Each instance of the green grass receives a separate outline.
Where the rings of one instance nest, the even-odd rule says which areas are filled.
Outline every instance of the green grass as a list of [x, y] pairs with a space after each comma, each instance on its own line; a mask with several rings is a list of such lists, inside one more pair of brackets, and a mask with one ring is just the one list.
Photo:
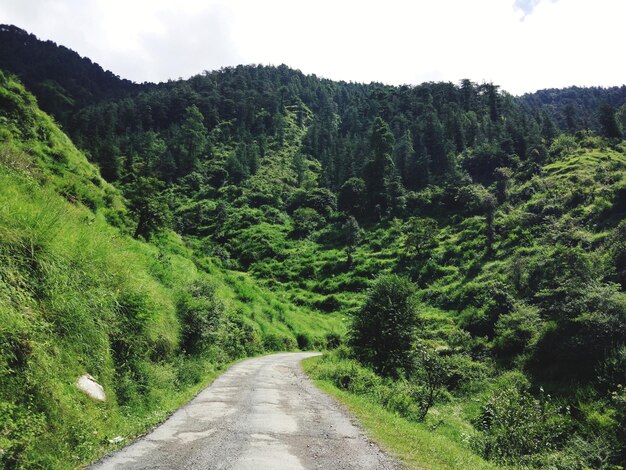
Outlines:
[[[344, 316], [326, 315], [292, 303], [284, 290], [267, 288], [247, 274], [218, 268], [210, 258], [200, 258], [179, 235], [165, 230], [148, 243], [129, 237], [129, 221], [120, 192], [102, 180], [98, 171], [45, 114], [37, 109], [35, 101], [17, 82], [0, 74], [0, 96], [9, 106], [0, 111], [0, 335], [0, 467], [73, 469], [114, 449], [109, 440], [119, 435], [129, 441], [158, 423], [205, 386], [233, 360], [269, 351], [324, 346], [326, 333], [345, 334]], [[199, 282], [213, 286], [220, 323], [211, 330], [211, 347], [192, 354], [182, 350], [183, 317], [179, 305]], [[81, 374], [90, 373], [104, 388], [108, 401], [98, 403], [81, 393], [74, 384]]]
[[[451, 469], [494, 469], [501, 468], [480, 458], [455, 440], [459, 437], [459, 420], [447, 429], [438, 428], [436, 432], [428, 429], [428, 424], [413, 422], [385, 409], [365, 396], [360, 396], [340, 389], [330, 382], [325, 380], [314, 379], [314, 383], [322, 390], [335, 398], [347, 408], [358, 420], [368, 435], [382, 447], [405, 464], [407, 468], [436, 470]], [[303, 360], [303, 369], [315, 378], [314, 370], [321, 358], [316, 357]], [[457, 411], [444, 409], [447, 413], [446, 420], [450, 420]]]

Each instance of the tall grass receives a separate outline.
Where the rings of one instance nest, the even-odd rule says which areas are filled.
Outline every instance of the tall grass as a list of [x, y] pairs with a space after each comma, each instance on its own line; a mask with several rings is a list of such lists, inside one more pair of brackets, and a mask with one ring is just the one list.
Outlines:
[[[199, 258], [174, 232], [164, 232], [149, 244], [128, 237], [129, 220], [120, 193], [101, 179], [96, 168], [92, 166], [16, 81], [0, 73], [1, 98], [13, 105], [0, 111], [0, 468], [75, 468], [115, 448], [110, 441], [119, 435], [129, 440], [160, 420], [205, 385], [218, 371], [237, 358], [266, 351], [324, 346], [325, 333], [344, 334], [345, 327], [341, 316], [320, 314], [292, 304], [283, 291], [270, 291], [246, 275], [217, 268], [209, 258]], [[206, 305], [218, 305], [219, 322], [207, 326], [210, 341], [193, 353], [185, 350], [181, 342], [183, 327], [188, 331], [201, 325], [183, 323], [193, 317], [182, 314], [196, 284], [210, 286]], [[77, 389], [75, 381], [87, 372], [103, 386], [108, 399], [97, 403]]]

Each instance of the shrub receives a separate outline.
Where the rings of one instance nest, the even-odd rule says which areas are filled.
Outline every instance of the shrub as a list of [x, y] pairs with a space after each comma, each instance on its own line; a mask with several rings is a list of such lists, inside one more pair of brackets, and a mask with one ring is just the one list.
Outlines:
[[14, 468], [18, 463], [25, 464], [22, 456], [36, 439], [38, 435], [44, 432], [45, 421], [42, 415], [31, 412], [8, 402], [0, 401], [0, 466], [3, 468]]
[[303, 238], [308, 236], [322, 225], [324, 221], [323, 217], [315, 210], [311, 208], [297, 208], [292, 215], [293, 223], [293, 235], [298, 238]]
[[506, 464], [514, 464], [529, 456], [556, 451], [564, 445], [573, 429], [572, 419], [562, 412], [561, 407], [542, 392], [538, 398], [533, 397], [523, 386], [509, 384], [495, 391], [482, 408], [482, 413], [474, 423], [480, 433], [473, 441], [474, 445], [484, 457]]
[[622, 462], [626, 461], [626, 388], [620, 384], [612, 395], [612, 401], [616, 411], [616, 423], [617, 421], [616, 432], [617, 440], [620, 444], [618, 448], [619, 454], [619, 460]]
[[283, 335], [270, 333], [266, 335], [263, 340], [263, 346], [266, 351], [289, 351], [297, 349], [297, 342], [291, 337]]
[[387, 275], [378, 278], [370, 289], [365, 305], [355, 314], [350, 335], [350, 343], [354, 350], [356, 357], [365, 364], [371, 366], [380, 374], [386, 376], [399, 376], [411, 370], [413, 364], [412, 359], [412, 345], [417, 327], [419, 322], [415, 294], [415, 287], [408, 279], [393, 275]]
[[437, 352], [422, 343], [418, 343], [416, 348], [414, 373], [412, 378], [418, 386], [413, 389], [412, 394], [419, 407], [418, 420], [423, 420], [437, 399], [443, 387], [447, 384], [450, 374], [449, 368], [444, 358], [440, 357]]
[[181, 297], [177, 306], [182, 325], [182, 334], [181, 347], [187, 354], [196, 354], [204, 352], [217, 341], [217, 335], [224, 311], [224, 307], [221, 301], [216, 298], [214, 286], [204, 280], [196, 280]]
[[[243, 357], [255, 355], [269, 349], [266, 346], [266, 342], [261, 340], [259, 333], [251, 326], [245, 322], [243, 313], [239, 310], [231, 314], [225, 316], [224, 323], [219, 335], [219, 342], [224, 358], [224, 362]], [[290, 341], [290, 347], [284, 349], [295, 349], [295, 342], [292, 338], [288, 338]], [[278, 347], [276, 350], [282, 350]]]
[[341, 307], [341, 303], [335, 295], [331, 294], [331, 295], [325, 297], [324, 299], [314, 302], [315, 307], [323, 312], [331, 312], [339, 310]]
[[327, 333], [325, 337], [325, 344], [327, 349], [335, 349], [339, 347], [342, 343], [343, 342], [343, 338], [337, 333], [336, 333], [330, 332], [332, 333]]
[[536, 309], [531, 307], [523, 306], [517, 306], [514, 311], [503, 315], [499, 318], [495, 326], [495, 337], [493, 343], [494, 348], [499, 354], [507, 356], [519, 354], [525, 351], [528, 346], [537, 340], [541, 326], [541, 319]]
[[311, 349], [312, 345], [312, 341], [309, 335], [302, 333], [296, 335], [296, 340], [298, 347], [298, 349], [303, 350], [307, 350]]

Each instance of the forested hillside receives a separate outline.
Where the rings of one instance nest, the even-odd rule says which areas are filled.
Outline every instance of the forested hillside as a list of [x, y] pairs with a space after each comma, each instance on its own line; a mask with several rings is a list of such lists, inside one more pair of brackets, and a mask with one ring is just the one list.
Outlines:
[[[322, 315], [287, 302], [280, 290], [269, 291], [257, 285], [249, 276], [220, 269], [211, 259], [190, 249], [177, 234], [164, 229], [148, 243], [132, 239], [135, 227], [121, 192], [106, 182], [47, 115], [38, 110], [35, 99], [15, 80], [0, 72], [0, 324], [0, 466], [4, 468], [74, 468], [115, 447], [115, 437], [131, 438], [165, 417], [226, 364], [235, 359], [268, 351], [326, 347], [327, 340], [334, 344], [346, 331], [342, 320], [335, 315]], [[103, 386], [108, 399], [101, 404], [85, 396], [74, 384], [86, 372]]]
[[[319, 379], [401, 419], [429, 445], [412, 456], [416, 466], [447, 468], [472, 458], [479, 465], [542, 468], [617, 468], [626, 464], [626, 241], [626, 94], [622, 88], [547, 90], [515, 98], [492, 83], [432, 83], [399, 87], [329, 81], [281, 66], [238, 66], [166, 83], [137, 85], [124, 81], [71, 51], [4, 25], [0, 30], [0, 67], [7, 69], [0, 98], [4, 216], [0, 226], [6, 233], [0, 282], [8, 290], [0, 307], [16, 325], [1, 331], [0, 397], [9, 413], [0, 438], [3, 458], [26, 465], [46, 452], [34, 444], [36, 423], [58, 414], [25, 370], [39, 371], [59, 354], [61, 403], [76, 407], [70, 377], [84, 371], [97, 375], [117, 398], [115, 423], [127, 423], [126, 399], [135, 414], [168, 407], [172, 380], [183, 394], [210, 370], [230, 359], [267, 350], [335, 346], [344, 341], [343, 318], [353, 325], [344, 345], [307, 368]], [[82, 462], [98, 453], [107, 442], [96, 428], [97, 437], [59, 435], [58, 442], [87, 442]], [[8, 72], [19, 76], [82, 151], [77, 150]], [[16, 42], [44, 58], [33, 68]], [[128, 356], [133, 341], [141, 341], [140, 357]], [[100, 362], [80, 349], [86, 341]], [[60, 337], [40, 349], [45, 335]], [[81, 406], [104, 413], [87, 399]]]

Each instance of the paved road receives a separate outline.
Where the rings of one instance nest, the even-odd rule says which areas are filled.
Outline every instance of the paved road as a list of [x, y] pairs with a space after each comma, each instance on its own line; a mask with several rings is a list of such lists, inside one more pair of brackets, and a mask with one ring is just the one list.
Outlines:
[[246, 360], [230, 368], [194, 399], [171, 416], [167, 421], [144, 438], [95, 464], [92, 469], [243, 469], [263, 470], [294, 469], [399, 469], [398, 465], [365, 437], [342, 408], [312, 385], [299, 366], [301, 360], [316, 353], [284, 353]]

